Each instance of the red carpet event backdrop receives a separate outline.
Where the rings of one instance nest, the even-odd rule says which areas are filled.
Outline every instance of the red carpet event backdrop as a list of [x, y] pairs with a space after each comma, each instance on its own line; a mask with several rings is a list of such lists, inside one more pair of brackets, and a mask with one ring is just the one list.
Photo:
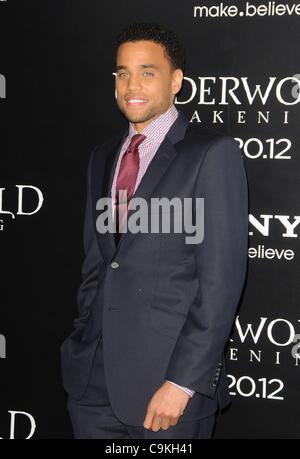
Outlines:
[[227, 349], [228, 384], [232, 395], [232, 406], [219, 417], [214, 438], [300, 438], [300, 353], [299, 270], [300, 203], [300, 3], [289, 1], [243, 1], [219, 2], [211, 0], [152, 0], [112, 0], [108, 2], [97, 0], [0, 0], [0, 104], [1, 126], [0, 211], [1, 265], [0, 376], [0, 438], [71, 438], [71, 428], [66, 409], [66, 399], [60, 380], [60, 344], [71, 330], [72, 322], [77, 313], [76, 295], [83, 256], [82, 238], [86, 185], [86, 172], [89, 156], [95, 145], [126, 126], [126, 122], [119, 113], [114, 98], [114, 67], [113, 44], [117, 31], [130, 22], [159, 22], [176, 30], [186, 46], [187, 64], [183, 89], [176, 99], [176, 107], [187, 115], [192, 123], [210, 127], [236, 138], [243, 153], [249, 184], [249, 262], [246, 285]]

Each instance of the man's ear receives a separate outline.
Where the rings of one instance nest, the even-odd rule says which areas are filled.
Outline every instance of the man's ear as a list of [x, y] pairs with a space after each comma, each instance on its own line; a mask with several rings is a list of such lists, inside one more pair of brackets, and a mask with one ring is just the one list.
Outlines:
[[173, 73], [172, 87], [172, 91], [175, 96], [180, 90], [182, 86], [183, 80], [183, 73], [181, 69], [175, 69]]

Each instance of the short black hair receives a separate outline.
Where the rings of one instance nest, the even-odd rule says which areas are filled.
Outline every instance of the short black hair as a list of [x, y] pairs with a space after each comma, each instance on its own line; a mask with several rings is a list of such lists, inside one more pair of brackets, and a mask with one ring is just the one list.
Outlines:
[[164, 47], [171, 64], [174, 69], [181, 69], [184, 73], [185, 63], [185, 53], [183, 45], [182, 45], [178, 36], [175, 32], [159, 24], [153, 23], [133, 23], [124, 28], [117, 36], [115, 44], [115, 57], [117, 56], [118, 48], [124, 43], [146, 40], [144, 41], [152, 41], [161, 45]]

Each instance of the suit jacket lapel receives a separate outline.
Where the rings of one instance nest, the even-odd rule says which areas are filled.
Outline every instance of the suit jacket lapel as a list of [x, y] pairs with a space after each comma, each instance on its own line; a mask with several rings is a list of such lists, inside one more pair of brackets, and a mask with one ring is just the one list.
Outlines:
[[[91, 185], [93, 221], [95, 226], [97, 219], [101, 212], [99, 212], [96, 208], [97, 201], [101, 198], [107, 197], [111, 197], [111, 187], [119, 153], [128, 133], [120, 135], [114, 139], [106, 149], [104, 147], [97, 151], [93, 158], [91, 166]], [[107, 232], [100, 235], [95, 227], [99, 245], [102, 251], [107, 254], [112, 251], [114, 251], [116, 247], [115, 245], [114, 234]]]

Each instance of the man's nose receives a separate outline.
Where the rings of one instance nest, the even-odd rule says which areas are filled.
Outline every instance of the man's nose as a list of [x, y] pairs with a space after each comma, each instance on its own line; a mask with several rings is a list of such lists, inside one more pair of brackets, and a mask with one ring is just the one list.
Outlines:
[[141, 86], [141, 80], [140, 76], [136, 75], [132, 75], [129, 77], [128, 84], [128, 90], [133, 91], [140, 88]]

